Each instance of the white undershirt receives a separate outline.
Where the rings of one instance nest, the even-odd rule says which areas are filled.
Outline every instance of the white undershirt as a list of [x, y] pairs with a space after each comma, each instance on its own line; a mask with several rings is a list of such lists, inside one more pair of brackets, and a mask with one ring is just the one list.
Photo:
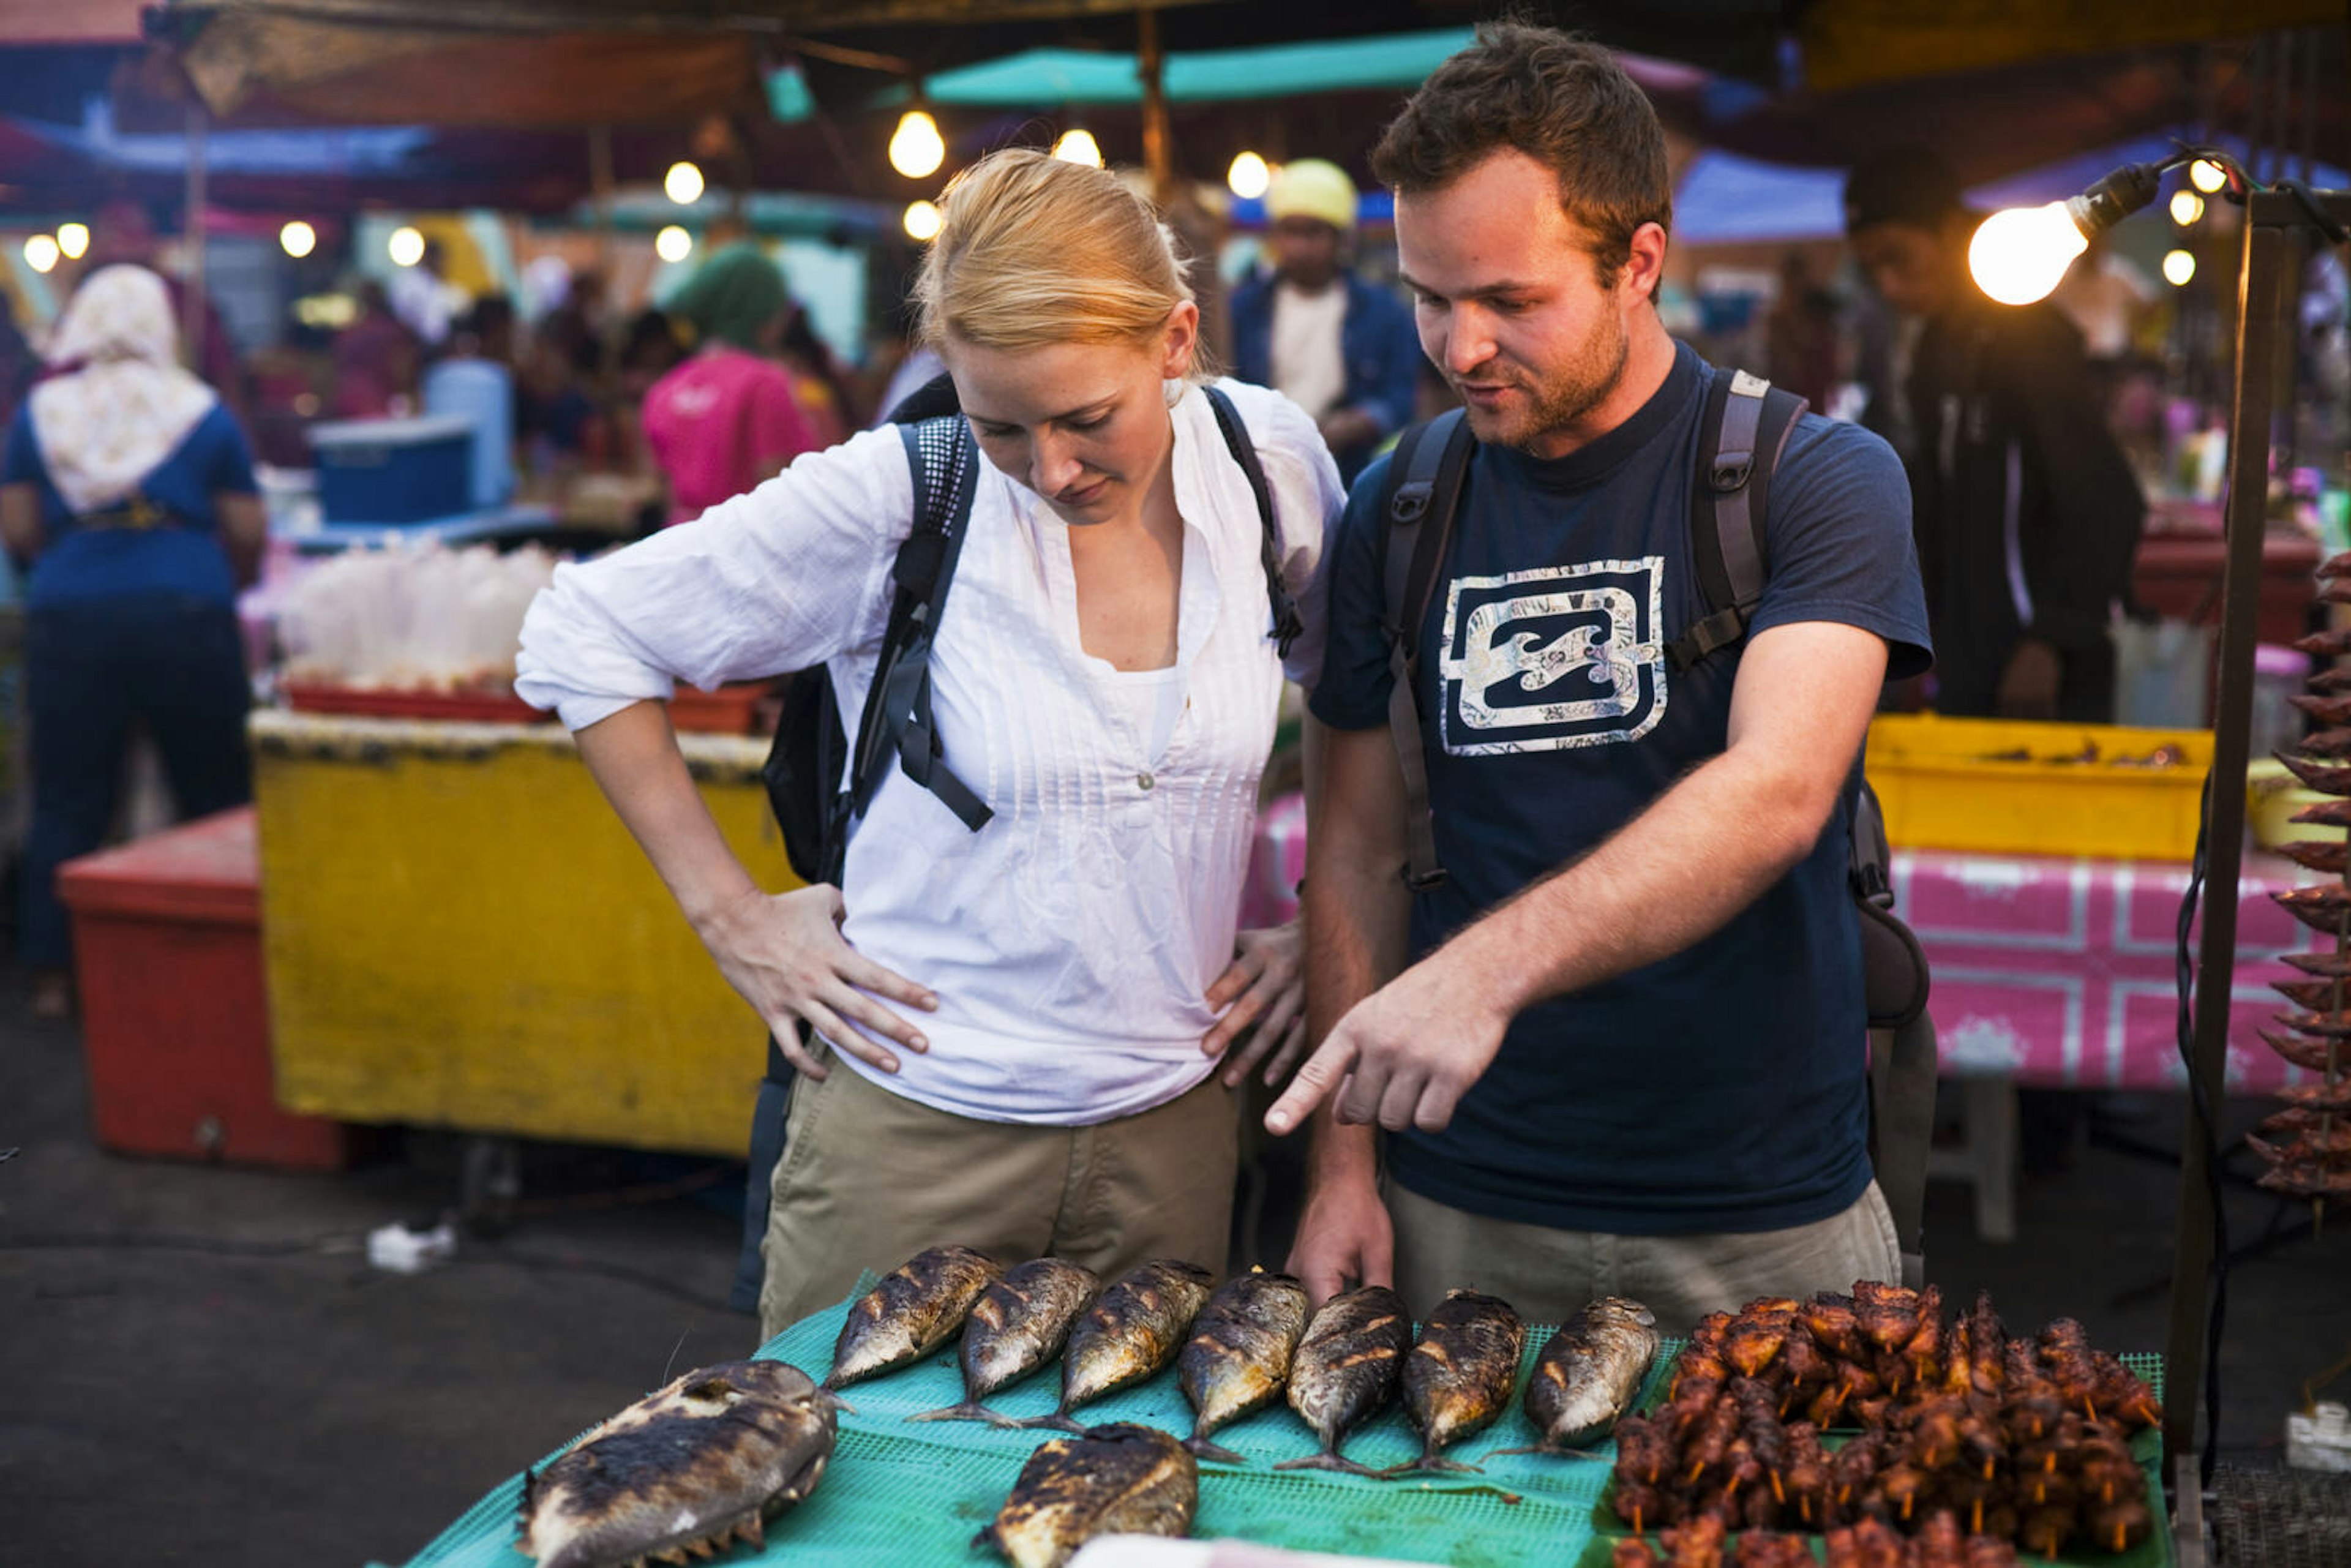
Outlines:
[[1346, 382], [1343, 340], [1348, 292], [1343, 283], [1336, 282], [1311, 295], [1282, 282], [1274, 290], [1270, 343], [1270, 368], [1274, 387], [1318, 420], [1341, 407], [1345, 396]]
[[[1186, 532], [1174, 665], [1128, 677], [1082, 649], [1066, 526], [1027, 488], [986, 466], [931, 662], [935, 714], [947, 762], [996, 813], [977, 833], [898, 769], [890, 770], [851, 842], [843, 881], [846, 939], [873, 962], [935, 988], [941, 1008], [920, 1020], [931, 1045], [886, 1076], [845, 1055], [840, 1063], [910, 1099], [978, 1120], [1086, 1125], [1164, 1104], [1200, 1082], [1213, 1066], [1198, 1045], [1216, 1019], [1205, 991], [1230, 961], [1255, 814], [1285, 670], [1274, 656], [1255, 501], [1201, 394], [1190, 392], [1173, 409], [1175, 498]], [[911, 486], [898, 431], [889, 426], [800, 459], [754, 491], [600, 560], [562, 566], [531, 606], [523, 631], [516, 690], [576, 730], [685, 680], [703, 686], [827, 664], [846, 726], [852, 732], [872, 681], [897, 547], [911, 528]], [[1274, 392], [1225, 382], [1256, 444], [1273, 496], [1283, 574], [1308, 622], [1286, 673], [1309, 686], [1320, 671], [1322, 626], [1312, 580], [1324, 531], [1344, 502], [1334, 465], [1302, 412]]]

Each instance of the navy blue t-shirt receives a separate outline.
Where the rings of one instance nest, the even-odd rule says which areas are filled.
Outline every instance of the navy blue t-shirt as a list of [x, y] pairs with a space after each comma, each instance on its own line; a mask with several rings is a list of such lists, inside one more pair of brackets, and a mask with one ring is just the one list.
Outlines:
[[164, 460], [141, 480], [138, 491], [178, 526], [143, 529], [78, 528], [70, 508], [55, 486], [41, 451], [28, 401], [14, 416], [0, 459], [0, 483], [35, 483], [47, 542], [33, 569], [26, 592], [28, 610], [135, 594], [165, 594], [221, 605], [234, 604], [236, 591], [232, 568], [218, 538], [214, 497], [223, 494], [250, 495], [257, 489], [246, 438], [225, 406], [215, 405], [200, 419]]
[[[1725, 744], [1737, 654], [1721, 652], [1677, 674], [1663, 650], [1706, 612], [1691, 564], [1690, 491], [1710, 366], [1682, 345], [1662, 388], [1622, 426], [1561, 460], [1480, 445], [1421, 635], [1420, 706], [1443, 883], [1413, 902], [1414, 956], [1608, 837]], [[1847, 825], [1842, 806], [1809, 857], [1716, 934], [1684, 953], [1523, 1012], [1445, 1131], [1389, 1137], [1388, 1172], [1408, 1189], [1461, 1209], [1511, 1220], [1623, 1234], [1750, 1232], [1819, 1221], [1849, 1207], [1866, 1186], [1864, 1010], [1857, 932], [1846, 884]], [[1905, 473], [1895, 453], [1872, 433], [1806, 415], [1774, 474], [1767, 510], [1768, 578], [1751, 630], [1819, 620], [1859, 625], [1887, 640], [1893, 675], [1919, 673], [1930, 661]], [[1384, 727], [1391, 685], [1375, 546], [1384, 462], [1357, 483], [1332, 548], [1328, 654], [1311, 711], [1343, 731]]]

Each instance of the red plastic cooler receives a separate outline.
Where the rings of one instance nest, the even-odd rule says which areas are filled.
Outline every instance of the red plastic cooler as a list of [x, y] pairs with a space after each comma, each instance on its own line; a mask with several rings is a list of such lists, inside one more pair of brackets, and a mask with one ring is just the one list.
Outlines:
[[307, 1169], [342, 1169], [358, 1153], [358, 1130], [334, 1120], [287, 1113], [276, 1104], [259, 926], [258, 864], [254, 810], [243, 807], [69, 862], [59, 873], [59, 892], [73, 919], [93, 1124], [98, 1142], [115, 1152]]

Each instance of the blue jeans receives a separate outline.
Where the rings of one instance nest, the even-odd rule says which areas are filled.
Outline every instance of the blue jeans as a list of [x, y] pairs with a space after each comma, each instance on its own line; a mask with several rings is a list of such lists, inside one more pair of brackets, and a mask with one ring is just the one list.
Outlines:
[[250, 695], [235, 614], [227, 605], [167, 594], [142, 594], [37, 608], [27, 615], [25, 656], [33, 802], [20, 889], [19, 955], [29, 967], [63, 967], [71, 960], [68, 920], [54, 886], [58, 866], [99, 846], [114, 819], [133, 722], [142, 724], [157, 747], [179, 815], [183, 821], [244, 804], [251, 800], [251, 767], [244, 732]]

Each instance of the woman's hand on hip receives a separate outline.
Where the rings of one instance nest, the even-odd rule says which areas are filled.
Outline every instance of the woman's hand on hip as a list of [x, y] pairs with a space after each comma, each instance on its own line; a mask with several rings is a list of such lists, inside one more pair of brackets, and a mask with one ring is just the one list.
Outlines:
[[1235, 960], [1206, 993], [1210, 1007], [1228, 1009], [1203, 1040], [1203, 1051], [1211, 1057], [1222, 1055], [1246, 1034], [1247, 1043], [1231, 1054], [1221, 1072], [1226, 1086], [1238, 1087], [1260, 1061], [1264, 1061], [1264, 1082], [1275, 1085], [1293, 1069], [1301, 1054], [1304, 1038], [1302, 936], [1297, 920], [1281, 926], [1243, 931], [1237, 936]]
[[820, 1081], [828, 1071], [800, 1040], [796, 1023], [804, 1021], [836, 1047], [888, 1072], [899, 1071], [899, 1060], [872, 1036], [923, 1052], [928, 1042], [918, 1028], [876, 1000], [876, 997], [930, 1012], [938, 1007], [935, 993], [859, 955], [840, 934], [845, 909], [839, 888], [822, 883], [776, 895], [755, 890], [742, 894], [695, 925], [698, 934], [728, 982], [754, 1007], [774, 1033], [779, 1048], [799, 1071]]

